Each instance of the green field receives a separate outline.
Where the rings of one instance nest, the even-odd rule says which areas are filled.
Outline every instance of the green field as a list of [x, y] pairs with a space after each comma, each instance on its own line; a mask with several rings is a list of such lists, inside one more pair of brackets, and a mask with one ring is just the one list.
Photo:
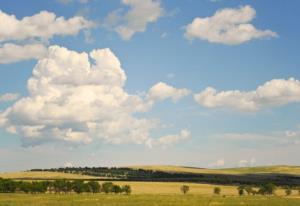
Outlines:
[[260, 196], [230, 197], [224, 197], [193, 195], [121, 195], [85, 194], [77, 195], [73, 194], [61, 195], [48, 194], [38, 195], [10, 194], [0, 194], [0, 206], [91, 206], [99, 205], [104, 206], [203, 206], [214, 205], [235, 206], [239, 205], [252, 206], [300, 206], [300, 199], [296, 198], [264, 197]]

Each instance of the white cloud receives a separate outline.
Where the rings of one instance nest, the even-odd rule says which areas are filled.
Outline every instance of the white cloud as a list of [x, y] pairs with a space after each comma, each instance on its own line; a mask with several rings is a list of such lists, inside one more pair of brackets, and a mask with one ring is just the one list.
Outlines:
[[47, 48], [42, 44], [36, 44], [18, 45], [10, 43], [7, 43], [0, 47], [0, 64], [4, 64], [13, 63], [24, 60], [34, 59], [38, 59], [42, 57], [46, 54], [47, 50]]
[[122, 0], [122, 3], [130, 8], [128, 12], [122, 15], [122, 10], [119, 9], [112, 12], [108, 15], [105, 21], [105, 25], [111, 28], [117, 32], [124, 40], [129, 40], [135, 33], [140, 32], [145, 32], [147, 25], [150, 23], [156, 22], [163, 14], [164, 11], [161, 5], [159, 0], [142, 0], [144, 1], [136, 0]]
[[213, 163], [209, 164], [209, 167], [213, 167], [214, 168], [219, 167], [223, 167], [225, 165], [225, 161], [224, 158], [222, 158]]
[[255, 165], [256, 161], [256, 159], [252, 157], [250, 160], [247, 160], [243, 159], [245, 160], [240, 160], [238, 164], [239, 167], [251, 167]]
[[295, 103], [300, 102], [300, 81], [293, 78], [285, 80], [286, 79], [274, 79], [267, 82], [253, 91], [248, 91], [248, 92], [236, 90], [223, 91], [219, 92], [215, 89], [211, 87], [206, 88], [205, 90], [199, 93], [194, 95], [195, 101], [203, 106], [211, 108], [220, 107], [226, 107], [238, 110], [247, 111], [256, 111], [264, 107], [271, 106], [278, 106], [285, 105], [291, 103]]
[[74, 164], [70, 162], [66, 162], [65, 164], [64, 162], [64, 167], [70, 167], [68, 168], [73, 167], [74, 167]]
[[0, 95], [0, 102], [14, 101], [15, 100], [19, 98], [19, 94], [17, 93], [5, 93], [7, 94]]
[[178, 89], [167, 84], [162, 82], [159, 82], [150, 88], [148, 94], [148, 99], [150, 100], [157, 101], [161, 101], [170, 98], [175, 102], [184, 97], [190, 94], [190, 91], [187, 89]]
[[[140, 96], [128, 94], [124, 89], [126, 79], [126, 75], [122, 68], [119, 60], [110, 49], [104, 49], [94, 50], [89, 53], [80, 53], [57, 46], [51, 46], [44, 58], [40, 59], [34, 68], [32, 76], [27, 82], [28, 96], [22, 98], [15, 103], [0, 114], [0, 125], [4, 126], [9, 132], [20, 134], [23, 138], [25, 144], [39, 144], [48, 141], [61, 141], [77, 143], [89, 143], [96, 139], [99, 139], [105, 142], [118, 144], [127, 143], [146, 144], [153, 139], [150, 134], [153, 129], [158, 128], [158, 120], [144, 118], [135, 116], [136, 113], [144, 112], [149, 110], [153, 104], [155, 100], [144, 100]], [[183, 130], [178, 137], [165, 137], [160, 141], [169, 142], [165, 139], [172, 139], [172, 141], [178, 141], [185, 138], [188, 131]]]
[[163, 136], [159, 138], [154, 140], [152, 139], [146, 143], [149, 148], [150, 146], [150, 148], [157, 145], [161, 145], [165, 146], [173, 144], [178, 142], [181, 141], [188, 139], [191, 137], [191, 134], [189, 130], [185, 129], [183, 129], [179, 134], [169, 135]]
[[76, 35], [79, 31], [84, 29], [88, 29], [94, 26], [94, 23], [80, 16], [77, 16], [67, 19], [63, 17], [58, 17], [53, 13], [46, 11], [42, 11], [32, 16], [27, 16], [19, 20], [14, 15], [10, 15], [0, 10], [0, 22], [1, 20], [0, 29], [0, 42], [3, 41], [17, 40], [36, 39], [47, 40], [55, 35], [63, 35], [61, 36], [70, 35]]
[[252, 7], [247, 5], [236, 9], [228, 8], [217, 11], [213, 16], [203, 18], [197, 17], [189, 24], [186, 27], [185, 37], [190, 40], [197, 38], [197, 39], [206, 40], [213, 43], [220, 43], [228, 45], [236, 45], [244, 43], [249, 41], [253, 39], [261, 39], [266, 38], [277, 37], [276, 33], [270, 30], [260, 30], [255, 28], [255, 26], [250, 23], [256, 16], [256, 11]]

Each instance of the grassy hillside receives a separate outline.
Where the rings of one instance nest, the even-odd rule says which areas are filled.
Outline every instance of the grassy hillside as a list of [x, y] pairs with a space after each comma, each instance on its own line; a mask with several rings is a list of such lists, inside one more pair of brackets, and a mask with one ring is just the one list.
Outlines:
[[159, 165], [153, 166], [132, 166], [129, 168], [140, 169], [151, 170], [168, 172], [185, 173], [207, 174], [259, 174], [270, 173], [285, 174], [300, 175], [300, 166], [276, 166], [254, 167], [245, 167], [239, 168], [217, 169], [208, 169], [191, 167], [175, 166]]
[[4, 173], [0, 173], [0, 177], [2, 178], [11, 179], [40, 179], [38, 180], [47, 179], [95, 179], [95, 177], [94, 176], [90, 176], [77, 174], [73, 174], [56, 172], [47, 172], [45, 171], [41, 172], [37, 172], [31, 171], [29, 172], [20, 172]]

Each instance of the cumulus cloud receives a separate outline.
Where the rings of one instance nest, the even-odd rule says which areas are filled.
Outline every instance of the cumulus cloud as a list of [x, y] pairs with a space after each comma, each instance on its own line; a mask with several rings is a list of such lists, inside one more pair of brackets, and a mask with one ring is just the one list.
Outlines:
[[10, 15], [0, 10], [0, 41], [19, 40], [23, 40], [32, 38], [36, 38], [44, 40], [47, 40], [55, 35], [63, 35], [61, 36], [70, 35], [76, 35], [79, 31], [84, 29], [88, 29], [94, 26], [94, 23], [80, 16], [77, 16], [67, 19], [63, 17], [57, 17], [54, 13], [46, 11], [42, 11], [32, 16], [27, 16], [19, 20], [14, 15]]
[[182, 88], [184, 89], [179, 89], [166, 84], [167, 83], [159, 82], [150, 88], [148, 94], [148, 99], [154, 101], [161, 101], [170, 98], [175, 102], [184, 97], [190, 94], [190, 92], [188, 89]]
[[270, 30], [261, 30], [257, 29], [254, 25], [250, 23], [256, 16], [256, 11], [251, 6], [247, 5], [242, 7], [234, 9], [230, 8], [219, 10], [212, 16], [203, 18], [198, 17], [194, 19], [191, 23], [186, 26], [185, 37], [190, 40], [197, 38], [197, 39], [206, 40], [213, 43], [219, 43], [229, 45], [236, 45], [244, 43], [254, 39], [259, 39], [277, 37], [276, 33]]
[[159, 0], [142, 0], [144, 1], [136, 0], [122, 0], [122, 3], [126, 6], [130, 7], [129, 11], [123, 15], [121, 9], [116, 10], [110, 13], [107, 17], [105, 21], [105, 25], [110, 28], [114, 30], [125, 40], [129, 40], [135, 33], [140, 32], [144, 32], [148, 24], [155, 22], [162, 16], [164, 11], [161, 5]]
[[300, 102], [300, 81], [293, 78], [285, 80], [286, 79], [274, 79], [267, 82], [253, 91], [248, 91], [248, 92], [236, 90], [223, 91], [219, 92], [215, 89], [211, 87], [207, 88], [203, 91], [194, 95], [195, 101], [203, 106], [211, 108], [220, 107], [226, 107], [238, 110], [245, 111], [256, 111], [268, 106], [278, 106], [285, 105], [291, 103], [295, 103]]
[[14, 101], [15, 100], [19, 98], [19, 94], [17, 93], [5, 93], [7, 94], [0, 95], [0, 102]]
[[150, 148], [154, 146], [159, 145], [167, 146], [178, 142], [184, 140], [189, 139], [191, 136], [190, 130], [184, 129], [178, 134], [170, 135], [163, 136], [157, 139], [151, 139], [146, 143], [149, 148], [150, 146]]
[[[158, 120], [136, 117], [135, 113], [145, 112], [149, 110], [154, 102], [141, 98], [140, 96], [127, 93], [124, 89], [126, 79], [126, 75], [119, 60], [110, 49], [104, 49], [94, 50], [89, 53], [84, 52], [80, 53], [57, 46], [50, 46], [45, 57], [39, 60], [33, 70], [32, 77], [27, 81], [28, 96], [22, 98], [9, 107], [4, 111], [0, 113], [0, 125], [4, 126], [9, 132], [22, 135], [25, 144], [38, 144], [47, 141], [60, 141], [78, 143], [90, 143], [95, 139], [99, 139], [105, 142], [118, 144], [127, 143], [146, 144], [153, 139], [150, 134], [153, 129], [158, 128]], [[178, 136], [162, 138], [177, 141], [186, 137], [187, 131], [183, 130]], [[166, 140], [160, 140], [164, 142], [169, 142]]]
[[[67, 35], [76, 35], [81, 30], [85, 31], [86, 36], [88, 40], [92, 39], [89, 29], [95, 26], [95, 23], [84, 18], [85, 17], [78, 16], [67, 19], [63, 17], [58, 17], [53, 13], [46, 11], [42, 11], [32, 16], [27, 16], [21, 19], [17, 19], [14, 15], [10, 15], [0, 10], [0, 42], [8, 42], [0, 47], [0, 64], [14, 63], [19, 61], [33, 59], [38, 59], [43, 57], [47, 50], [45, 46], [46, 42], [51, 38], [56, 35], [66, 36]], [[40, 43], [31, 43], [33, 42], [42, 42]]]
[[36, 44], [18, 45], [10, 43], [7, 43], [0, 47], [0, 64], [4, 64], [13, 63], [20, 61], [32, 59], [37, 59], [41, 58], [46, 54], [47, 50], [47, 48], [42, 44]]

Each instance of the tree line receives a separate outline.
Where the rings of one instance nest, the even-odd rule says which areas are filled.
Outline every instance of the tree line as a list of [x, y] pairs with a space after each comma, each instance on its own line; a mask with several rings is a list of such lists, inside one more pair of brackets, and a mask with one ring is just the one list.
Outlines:
[[103, 178], [104, 181], [112, 181], [116, 180], [129, 181], [144, 181], [167, 182], [184, 182], [207, 183], [225, 185], [253, 185], [257, 186], [271, 182], [279, 186], [300, 186], [300, 176], [295, 175], [283, 174], [248, 174], [244, 175], [230, 174], [216, 174], [204, 173], [200, 174], [192, 173], [188, 173], [170, 172], [153, 170], [137, 169], [123, 167], [67, 167], [63, 168], [41, 169], [33, 169], [30, 171], [40, 171], [61, 172], [75, 174], [89, 175], [99, 177], [99, 180]]
[[85, 182], [81, 180], [77, 180], [71, 181], [63, 179], [52, 181], [17, 181], [9, 179], [4, 179], [0, 178], [0, 193], [13, 193], [17, 192], [30, 193], [78, 193], [76, 194], [85, 193], [107, 193], [105, 194], [111, 193], [120, 194], [122, 193], [127, 194], [131, 194], [131, 189], [130, 185], [122, 185], [124, 186], [117, 185], [111, 182], [105, 182], [101, 184], [96, 181], [91, 181]]
[[[241, 196], [246, 194], [251, 195], [274, 195], [276, 190], [277, 190], [277, 186], [275, 184], [271, 183], [267, 183], [257, 186], [254, 187], [250, 185], [241, 185], [237, 187], [238, 194]], [[298, 194], [300, 195], [300, 187], [296, 187], [286, 186], [285, 188], [284, 186], [285, 192], [285, 193], [287, 196], [291, 195], [293, 190], [298, 190]], [[183, 185], [180, 187], [180, 191], [184, 194], [188, 193], [190, 191], [190, 187], [187, 185]], [[222, 194], [221, 193], [221, 188], [219, 187], [214, 187], [213, 190], [213, 194], [218, 195]]]

